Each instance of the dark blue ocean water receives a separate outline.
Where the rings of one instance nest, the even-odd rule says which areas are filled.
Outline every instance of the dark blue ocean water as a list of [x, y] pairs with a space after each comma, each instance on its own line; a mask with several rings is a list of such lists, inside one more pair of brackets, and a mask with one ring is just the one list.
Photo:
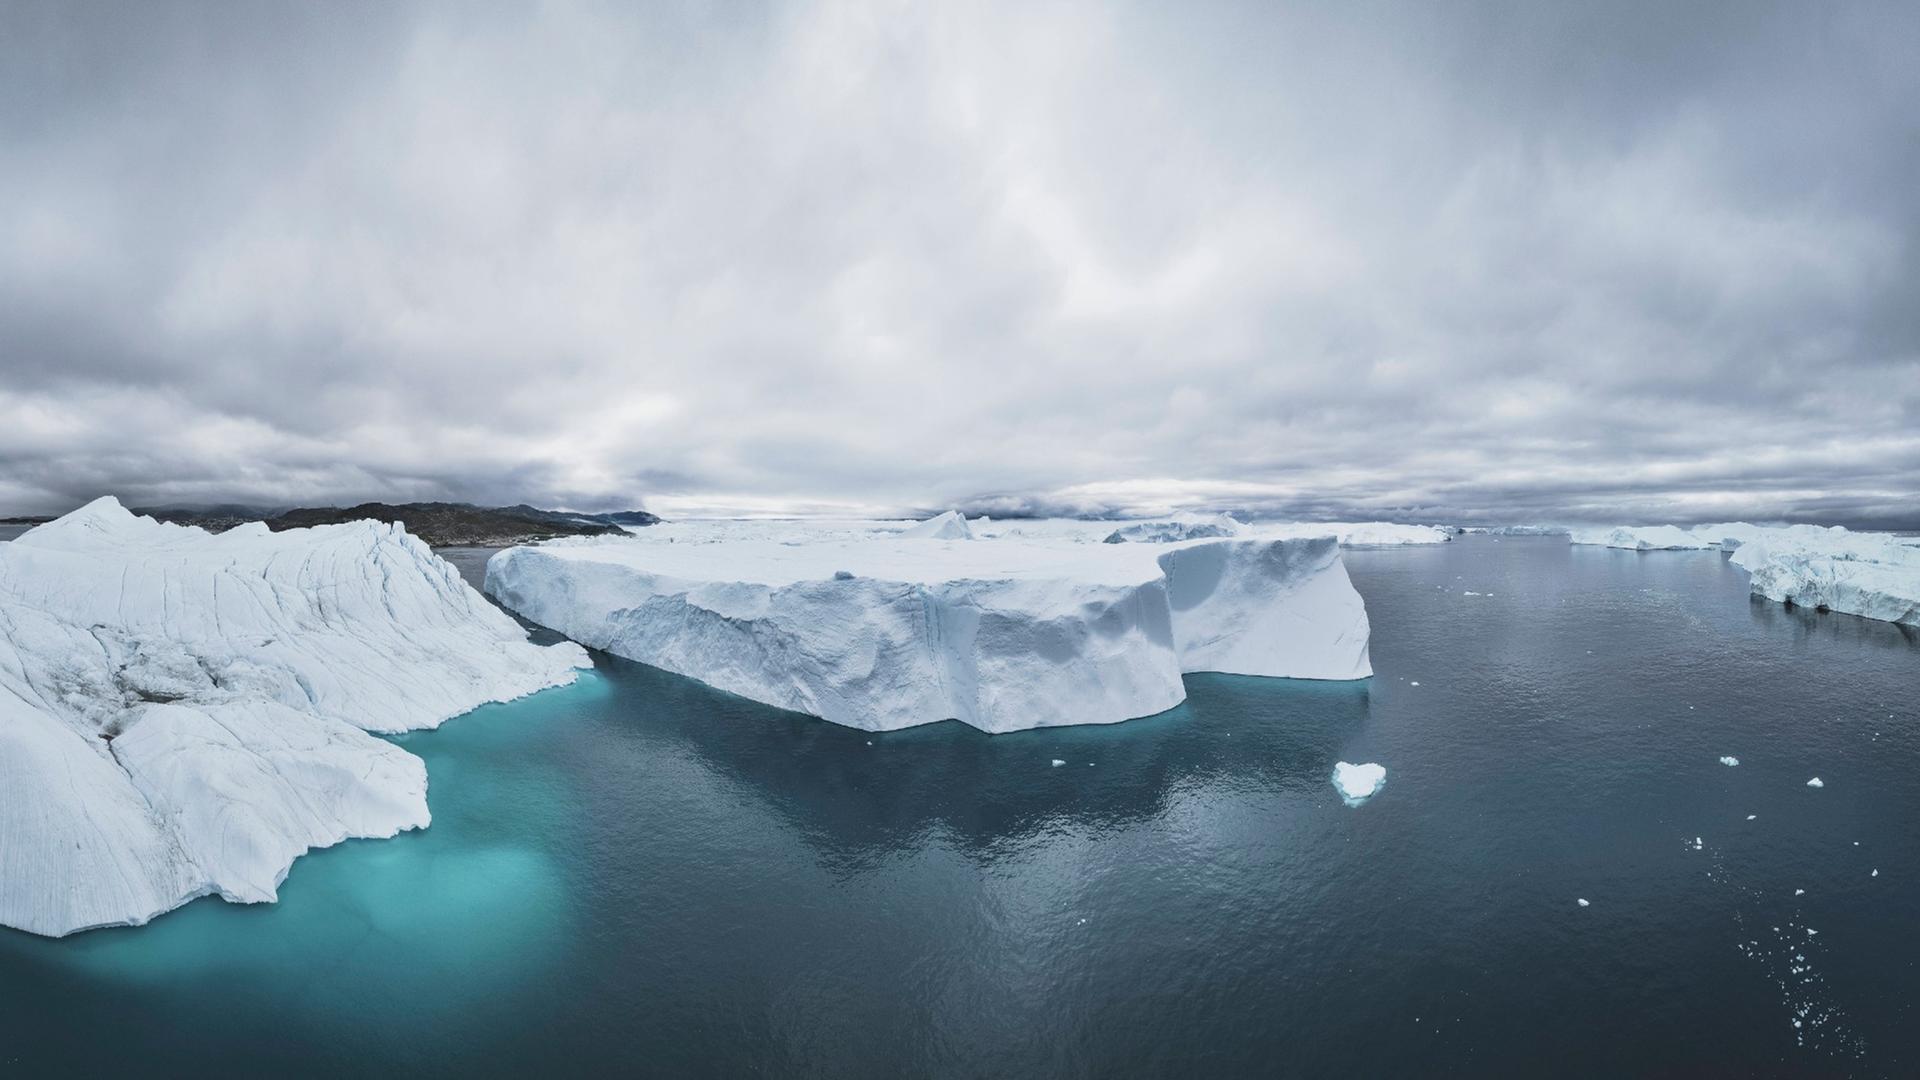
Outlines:
[[[1470, 537], [1442, 547], [1349, 552], [1374, 628], [1374, 680], [1337, 685], [1198, 675], [1182, 708], [1123, 725], [986, 737], [953, 723], [877, 737], [778, 712], [604, 655], [585, 681], [397, 740], [429, 762], [433, 827], [392, 841], [353, 842], [300, 860], [274, 907], [199, 901], [148, 926], [51, 941], [0, 930], [0, 1074], [605, 1074], [906, 1076], [1858, 1074], [1920, 1073], [1920, 778], [1920, 641], [1889, 625], [1754, 602], [1722, 554], [1569, 548], [1563, 540]], [[1327, 777], [1338, 759], [1386, 765], [1386, 789], [1359, 809], [1343, 806]]]

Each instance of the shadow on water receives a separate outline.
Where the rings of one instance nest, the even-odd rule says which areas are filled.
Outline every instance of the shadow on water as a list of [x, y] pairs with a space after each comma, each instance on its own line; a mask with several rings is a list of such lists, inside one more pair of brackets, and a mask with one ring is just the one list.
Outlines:
[[762, 800], [837, 873], [857, 873], [937, 832], [975, 861], [990, 862], [1000, 853], [1059, 830], [1109, 831], [1161, 816], [1180, 791], [1204, 787], [1212, 792], [1274, 792], [1336, 799], [1327, 779], [1332, 761], [1368, 714], [1368, 683], [1325, 683], [1206, 674], [1187, 676], [1188, 701], [1165, 713], [1116, 725], [1041, 729], [989, 736], [955, 720], [891, 732], [864, 732], [763, 705], [645, 665], [596, 652], [595, 664], [626, 701], [645, 703], [623, 731], [634, 740], [672, 742], [730, 783]]

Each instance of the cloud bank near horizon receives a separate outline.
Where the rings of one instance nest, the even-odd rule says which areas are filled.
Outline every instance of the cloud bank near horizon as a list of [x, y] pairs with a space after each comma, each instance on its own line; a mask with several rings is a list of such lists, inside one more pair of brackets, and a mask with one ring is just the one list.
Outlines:
[[0, 3], [0, 512], [56, 512], [108, 491], [136, 504], [447, 499], [699, 512], [895, 513], [957, 505], [984, 512], [1151, 512], [1188, 506], [1307, 516], [1476, 521], [1786, 519], [1920, 526], [1920, 71], [1906, 54], [1920, 27], [1912, 5], [1618, 4], [1587, 11], [1526, 5], [1022, 4], [126, 6]]

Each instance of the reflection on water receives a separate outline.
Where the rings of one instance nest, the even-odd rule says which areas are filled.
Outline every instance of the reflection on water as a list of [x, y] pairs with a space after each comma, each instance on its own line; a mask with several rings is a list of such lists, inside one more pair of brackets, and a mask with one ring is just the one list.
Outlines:
[[[1920, 911], [1914, 686], [1920, 648], [1893, 627], [1748, 603], [1743, 577], [1716, 554], [1570, 550], [1563, 540], [1469, 539], [1437, 549], [1351, 552], [1347, 559], [1374, 623], [1374, 680], [1332, 684], [1194, 675], [1179, 709], [1128, 724], [986, 736], [953, 722], [876, 736], [777, 711], [606, 655], [585, 681], [397, 740], [429, 761], [433, 828], [390, 841], [353, 842], [298, 862], [275, 908], [200, 901], [149, 926], [54, 942], [0, 933], [0, 1069], [178, 1073], [209, 1063], [227, 1072], [983, 1075], [1884, 1072], [1911, 1072], [1920, 1044], [1905, 1016]], [[1386, 764], [1387, 787], [1362, 808], [1345, 808], [1328, 779], [1338, 759]], [[1796, 962], [1772, 927], [1818, 930], [1818, 987], [1781, 986]], [[1800, 1007], [1829, 1018], [1818, 1041], [1791, 1026]]]

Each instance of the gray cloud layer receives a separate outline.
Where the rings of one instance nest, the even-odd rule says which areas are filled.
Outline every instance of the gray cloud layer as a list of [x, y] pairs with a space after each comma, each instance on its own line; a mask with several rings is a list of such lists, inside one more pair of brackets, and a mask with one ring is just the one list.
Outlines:
[[107, 490], [143, 503], [443, 497], [684, 511], [927, 507], [1149, 509], [1192, 503], [1289, 513], [1490, 520], [1771, 518], [1920, 523], [1920, 10], [1909, 4], [1228, 4], [394, 5], [0, 5], [0, 511], [57, 510]]

